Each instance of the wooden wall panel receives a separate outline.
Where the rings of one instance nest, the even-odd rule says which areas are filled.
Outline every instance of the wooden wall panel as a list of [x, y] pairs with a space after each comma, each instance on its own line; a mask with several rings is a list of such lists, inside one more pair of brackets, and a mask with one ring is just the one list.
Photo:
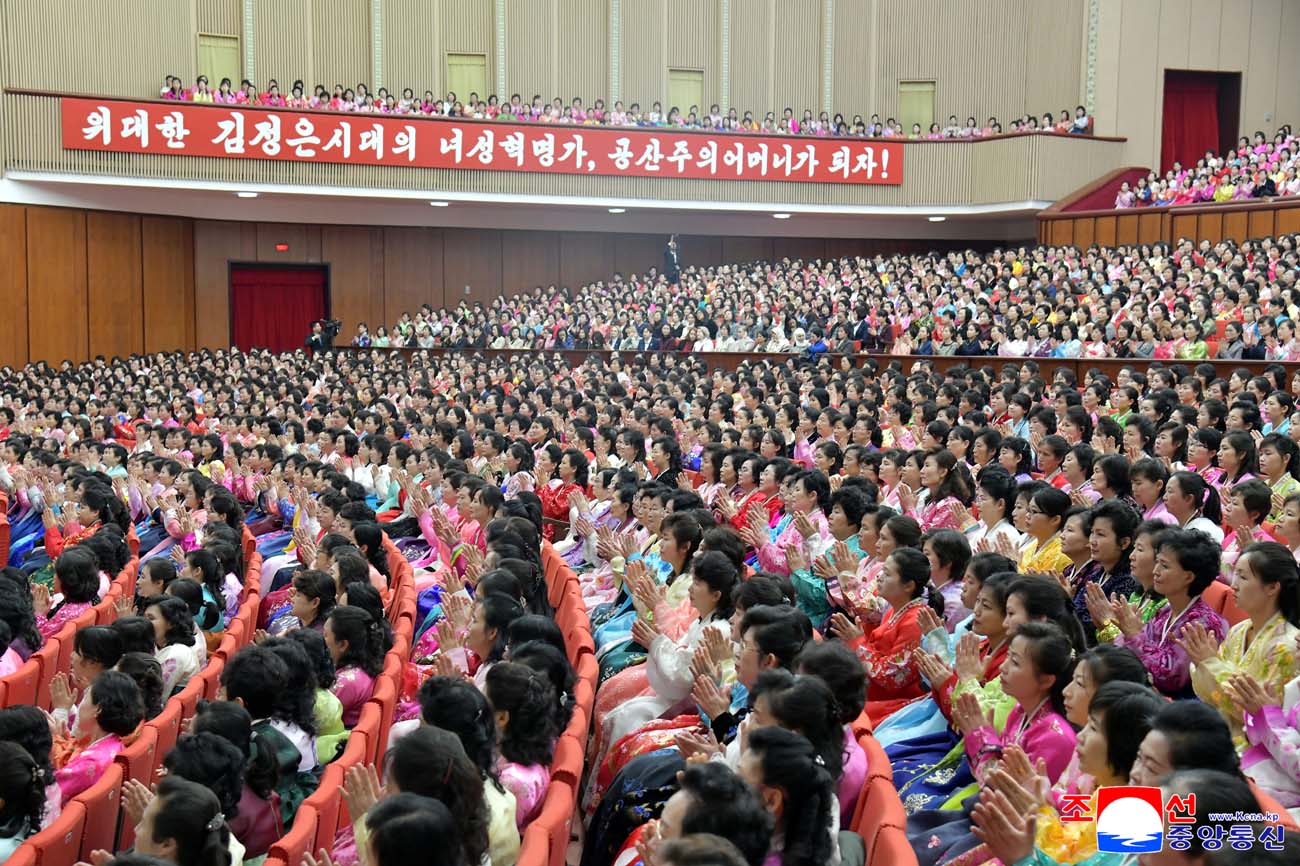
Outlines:
[[144, 348], [144, 309], [142, 289], [142, 262], [141, 217], [131, 214], [92, 212], [87, 214], [87, 303], [89, 327], [88, 351], [90, 356], [103, 355], [108, 358], [142, 352]]
[[373, 332], [380, 324], [388, 321], [385, 316], [383, 275], [384, 257], [384, 230], [379, 228], [357, 227], [323, 226], [321, 230], [321, 259], [330, 265], [330, 313], [342, 322], [342, 333], [353, 334], [358, 323], [366, 322]]
[[[707, 112], [710, 104], [718, 101], [720, 72], [719, 55], [721, 42], [719, 0], [667, 0], [667, 19], [671, 24], [672, 37], [667, 39], [666, 56], [668, 68], [697, 69], [703, 72], [703, 80], [701, 113]], [[688, 111], [689, 106], [680, 106], [684, 114]]]
[[1172, 221], [1171, 232], [1173, 237], [1178, 238], [1193, 238], [1197, 233], [1197, 215], [1193, 213], [1172, 215]]
[[1274, 216], [1276, 212], [1272, 210], [1251, 210], [1248, 217], [1248, 227], [1249, 237], [1258, 238], [1273, 235], [1275, 231], [1274, 224]]
[[654, 100], [664, 102], [663, 111], [668, 112], [666, 28], [665, 9], [660, 3], [642, 2], [622, 2], [621, 7], [621, 57], [622, 91], [625, 103], [639, 101], [644, 111], [648, 112]]
[[429, 89], [441, 97], [445, 91], [445, 72], [440, 43], [440, 17], [437, 5], [429, 0], [384, 0], [383, 37], [383, 83], [390, 89], [399, 91], [409, 85], [418, 95]]
[[1197, 225], [1197, 240], [1211, 239], [1216, 242], [1222, 237], [1223, 225], [1222, 213], [1200, 214]]
[[[141, 225], [145, 350], [150, 352], [194, 348], [196, 340], [195, 257], [194, 221], [182, 218], [144, 216]], [[225, 292], [225, 317], [221, 323], [227, 339], [215, 345], [229, 345], [228, 281]]]
[[774, 242], [773, 257], [778, 260], [787, 258], [792, 260], [801, 259], [806, 260], [814, 258], [821, 258], [825, 256], [825, 240], [820, 238], [775, 238]]
[[1224, 234], [1226, 238], [1233, 239], [1239, 243], [1249, 238], [1249, 226], [1248, 215], [1244, 212], [1239, 211], [1224, 214]]
[[98, 2], [7, 2], [0, 9], [4, 19], [5, 86], [80, 92], [157, 96], [167, 74], [179, 75], [189, 83], [195, 76], [196, 53], [195, 26], [185, 3], [185, 11], [161, 10], [155, 0], [102, 0]]
[[772, 238], [723, 237], [722, 242], [722, 252], [720, 261], [734, 263], [747, 263], [762, 260], [766, 260], [772, 258]]
[[626, 275], [634, 273], [645, 274], [650, 268], [655, 267], [662, 271], [663, 267], [663, 253], [665, 238], [660, 235], [626, 234], [628, 235], [616, 235], [613, 239], [615, 250], [615, 270]]
[[862, 114], [866, 120], [874, 102], [871, 91], [873, 84], [872, 70], [874, 61], [872, 31], [872, 0], [836, 0], [834, 8], [832, 117], [834, 112], [844, 113], [846, 122], [852, 122], [854, 114]]
[[1094, 242], [1101, 246], [1114, 246], [1116, 242], [1116, 218], [1112, 216], [1108, 217], [1098, 217], [1095, 222], [1095, 231]]
[[1138, 226], [1140, 214], [1122, 215], [1117, 217], [1117, 223], [1116, 240], [1117, 244], [1124, 245], [1134, 244], [1138, 242]]
[[540, 286], [560, 285], [560, 245], [559, 236], [553, 233], [534, 231], [504, 231], [501, 238], [502, 291], [508, 295]]
[[212, 348], [230, 346], [229, 264], [233, 261], [256, 261], [255, 231], [251, 237], [249, 246], [245, 248], [243, 224], [234, 222], [201, 221], [196, 221], [194, 228], [194, 260], [195, 264], [194, 287], [195, 333], [197, 346]]
[[1162, 215], [1158, 213], [1144, 213], [1139, 215], [1138, 222], [1138, 243], [1152, 243], [1162, 238]]
[[756, 119], [761, 120], [767, 110], [779, 112], [781, 108], [775, 104], [773, 89], [776, 66], [773, 55], [776, 40], [774, 0], [752, 0], [746, 3], [732, 2], [730, 6], [730, 101], [739, 111], [752, 110]]
[[[503, 102], [512, 92], [519, 92], [526, 103], [534, 93], [541, 93], [546, 100], [556, 94], [559, 60], [556, 43], [557, 39], [558, 19], [556, 0], [506, 0], [506, 74], [502, 92]], [[570, 56], [574, 58], [588, 54], [603, 55], [607, 53], [589, 44], [591, 50], [573, 51]], [[579, 33], [584, 30], [566, 30], [566, 41]], [[573, 95], [582, 94], [587, 99], [587, 92], [578, 89]]]
[[1075, 246], [1081, 249], [1086, 249], [1094, 242], [1095, 234], [1095, 224], [1094, 220], [1089, 218], [1075, 221], [1073, 242]]
[[[321, 226], [286, 223], [260, 223], [255, 225], [256, 235], [256, 261], [271, 263], [321, 263]], [[288, 249], [282, 252], [275, 250], [276, 244], [287, 244]]]
[[561, 255], [560, 264], [562, 285], [575, 289], [584, 284], [597, 280], [610, 278], [616, 270], [614, 263], [614, 244], [612, 238], [575, 232], [561, 233], [560, 242]]
[[2, 204], [0, 208], [0, 308], [5, 312], [0, 317], [0, 366], [20, 366], [28, 361], [28, 308], [27, 289], [26, 208], [18, 205]]
[[[307, 93], [318, 82], [332, 90], [334, 83], [343, 83], [345, 87], [360, 81], [369, 82], [372, 89], [377, 90], [378, 86], [372, 82], [371, 50], [371, 0], [312, 0], [310, 27], [312, 44], [310, 80], [300, 73], [280, 81], [282, 92], [288, 92], [294, 77], [304, 77]], [[400, 87], [396, 95], [400, 96]]]
[[27, 297], [29, 320], [29, 349], [31, 356], [56, 363], [64, 359], [84, 359], [88, 354], [88, 323], [86, 303], [86, 213], [79, 211], [45, 208], [29, 208], [27, 212]]
[[196, 0], [196, 23], [198, 32], [213, 35], [240, 36], [242, 31], [242, 5], [240, 0]]
[[700, 236], [696, 237], [679, 237], [679, 255], [683, 266], [708, 262], [717, 263], [724, 262], [723, 253], [723, 239], [719, 237]]
[[[495, 57], [494, 0], [436, 0], [441, 11], [439, 25], [439, 45], [442, 49], [438, 62], [444, 73], [446, 69], [445, 58], [446, 53], [485, 54], [487, 62], [487, 93], [478, 94], [483, 98], [499, 89], [495, 84]], [[462, 101], [469, 96], [465, 92], [457, 95]]]
[[[608, 35], [609, 29], [608, 0], [551, 0], [556, 6], [556, 40], [550, 54], [556, 71], [555, 78], [556, 95], [574, 96], [581, 95], [588, 106], [597, 98], [604, 98], [608, 109], [612, 107], [608, 65]], [[542, 89], [529, 84], [525, 99]], [[640, 98], [640, 94], [634, 94], [631, 101], [625, 88], [624, 93], [625, 105]], [[517, 56], [508, 54], [509, 64]], [[529, 0], [530, 4], [538, 0]]]
[[311, 88], [315, 83], [312, 79], [312, 0], [252, 0], [254, 31], [253, 57], [254, 67], [251, 73], [246, 69], [245, 74], [254, 77], [260, 89], [273, 77], [280, 82], [282, 94], [295, 78], [303, 78]]
[[[778, 73], [775, 79], [771, 109], [781, 111], [787, 106], [793, 109], [796, 117], [802, 116], [803, 109], [812, 109], [815, 116], [821, 108], [822, 55], [821, 0], [781, 0], [776, 5], [775, 25], [776, 51], [773, 60]], [[799, 62], [788, 62], [794, 58], [799, 58]]]
[[488, 303], [502, 292], [502, 232], [491, 230], [445, 229], [445, 252], [443, 264], [443, 279], [445, 287], [445, 302], [452, 306], [462, 301]]
[[385, 321], [397, 319], [402, 312], [414, 312], [420, 305], [428, 303], [437, 308], [442, 301], [443, 233], [441, 229], [391, 227], [384, 229], [384, 275], [383, 292]]
[[1300, 208], [1293, 208], [1279, 211], [1275, 222], [1277, 233], [1289, 233], [1300, 232]]

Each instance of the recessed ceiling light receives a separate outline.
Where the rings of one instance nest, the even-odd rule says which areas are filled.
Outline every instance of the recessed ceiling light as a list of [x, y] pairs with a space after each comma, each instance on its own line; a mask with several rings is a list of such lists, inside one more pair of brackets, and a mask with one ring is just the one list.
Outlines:
[[430, 201], [429, 204], [434, 207], [448, 207], [450, 203], [447, 201]]
[[626, 212], [626, 208], [616, 207], [612, 207], [607, 209], [610, 214], [622, 214]]
[[249, 199], [258, 197], [259, 193], [252, 191], [240, 191], [236, 193], [237, 197], [242, 198]]
[[927, 218], [929, 222], [936, 223], [946, 221], [946, 216], [931, 216]]
[[772, 213], [773, 218], [783, 220], [792, 218], [790, 213]]

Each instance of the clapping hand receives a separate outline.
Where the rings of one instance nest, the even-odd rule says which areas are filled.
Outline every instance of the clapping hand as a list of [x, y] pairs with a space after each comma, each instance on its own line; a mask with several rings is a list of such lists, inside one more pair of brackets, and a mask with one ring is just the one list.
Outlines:
[[644, 618], [637, 618], [633, 624], [631, 632], [631, 636], [634, 642], [644, 648], [649, 650], [655, 639], [660, 633], [656, 627]]
[[382, 799], [386, 793], [375, 765], [358, 765], [348, 769], [341, 789], [343, 800], [353, 821], [367, 813], [370, 808]]
[[1090, 616], [1096, 629], [1101, 629], [1116, 619], [1116, 612], [1114, 607], [1099, 584], [1091, 581], [1085, 584], [1085, 602]]
[[730, 710], [730, 699], [728, 694], [723, 692], [716, 681], [710, 677], [696, 677], [692, 693], [692, 698], [702, 711], [710, 718], [715, 718]]
[[981, 706], [978, 699], [974, 693], [967, 691], [957, 696], [951, 705], [954, 724], [967, 736], [985, 725], [993, 727], [993, 714], [992, 710], [985, 711]]
[[36, 614], [42, 616], [47, 616], [52, 605], [50, 591], [48, 587], [42, 584], [37, 583], [32, 585], [31, 592], [33, 609]]
[[446, 615], [446, 620], [455, 631], [459, 632], [469, 628], [473, 615], [473, 604], [468, 597], [457, 593], [453, 593], [444, 597], [443, 602], [443, 608]]
[[953, 670], [938, 656], [918, 648], [913, 651], [912, 658], [919, 671], [932, 686], [939, 686], [946, 682], [952, 676]]
[[910, 486], [904, 483], [900, 483], [898, 487], [899, 502], [901, 510], [905, 513], [913, 511], [915, 509], [917, 498], [915, 493]]
[[1033, 854], [1036, 829], [1036, 817], [1019, 812], [1008, 798], [998, 790], [987, 790], [972, 811], [973, 833], [986, 844], [1002, 863], [1015, 863]]
[[1175, 639], [1177, 643], [1194, 663], [1201, 663], [1217, 655], [1217, 643], [1204, 625], [1198, 622], [1191, 622], [1184, 626]]
[[1280, 705], [1280, 698], [1273, 694], [1251, 675], [1246, 673], [1238, 673], [1232, 675], [1223, 686], [1225, 692], [1243, 714], [1255, 714], [1261, 711], [1263, 707]]
[[123, 783], [122, 796], [123, 809], [128, 820], [133, 826], [138, 825], [144, 813], [154, 796], [153, 792], [138, 779], [128, 779]]
[[810, 519], [808, 513], [803, 511], [798, 511], [794, 513], [793, 524], [797, 533], [805, 540], [817, 534], [817, 531]]
[[1111, 594], [1111, 604], [1115, 612], [1115, 620], [1122, 633], [1128, 636], [1138, 635], [1142, 628], [1142, 622], [1141, 617], [1136, 606], [1130, 602], [1119, 598], [1117, 594]]
[[849, 643], [862, 638], [866, 634], [856, 619], [852, 619], [844, 613], [838, 612], [832, 615], [830, 622], [830, 630], [842, 641]]
[[983, 672], [983, 664], [980, 658], [979, 649], [980, 640], [973, 632], [965, 632], [959, 640], [955, 649], [954, 668], [959, 680], [978, 680]]

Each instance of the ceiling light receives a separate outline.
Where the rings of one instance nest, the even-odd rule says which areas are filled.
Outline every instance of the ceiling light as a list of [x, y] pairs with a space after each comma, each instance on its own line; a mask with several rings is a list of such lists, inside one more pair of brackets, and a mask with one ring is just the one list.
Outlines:
[[927, 221], [934, 223], [942, 222], [946, 221], [946, 216], [930, 216]]
[[626, 212], [626, 208], [616, 207], [608, 208], [608, 213], [613, 214], [622, 214]]
[[783, 220], [792, 218], [790, 213], [772, 213], [773, 218]]
[[447, 201], [430, 201], [429, 204], [434, 207], [448, 207], [450, 203]]
[[252, 191], [240, 191], [236, 193], [237, 197], [242, 198], [249, 199], [258, 197], [259, 193]]

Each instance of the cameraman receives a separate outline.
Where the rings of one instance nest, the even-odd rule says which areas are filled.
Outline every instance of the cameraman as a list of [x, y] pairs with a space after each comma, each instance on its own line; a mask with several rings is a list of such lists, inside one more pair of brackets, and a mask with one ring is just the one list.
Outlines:
[[341, 322], [337, 320], [318, 320], [312, 323], [312, 332], [305, 342], [305, 346], [314, 354], [326, 350], [332, 349], [334, 341], [341, 327]]

